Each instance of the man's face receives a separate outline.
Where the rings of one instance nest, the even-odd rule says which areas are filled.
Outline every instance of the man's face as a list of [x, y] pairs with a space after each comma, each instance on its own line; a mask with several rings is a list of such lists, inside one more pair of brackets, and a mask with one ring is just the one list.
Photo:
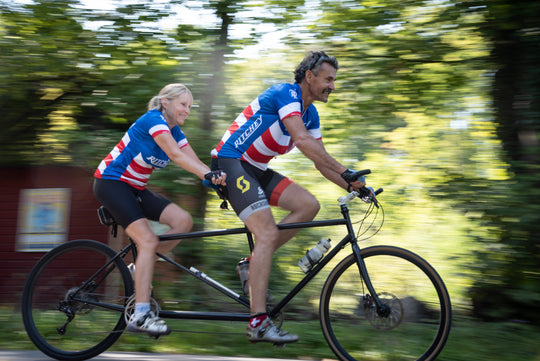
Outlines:
[[315, 71], [318, 75], [311, 71], [310, 82], [309, 80], [310, 88], [314, 100], [320, 101], [326, 103], [330, 94], [335, 88], [336, 73], [337, 71], [333, 66], [325, 62], [323, 62]]

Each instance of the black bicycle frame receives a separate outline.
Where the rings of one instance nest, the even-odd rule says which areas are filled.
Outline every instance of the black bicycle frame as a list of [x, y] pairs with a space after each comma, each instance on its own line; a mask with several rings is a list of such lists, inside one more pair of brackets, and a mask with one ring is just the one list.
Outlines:
[[[378, 308], [381, 303], [370, 281], [365, 264], [360, 254], [360, 250], [350, 218], [347, 206], [342, 203], [341, 208], [343, 219], [290, 223], [276, 225], [280, 230], [304, 228], [326, 227], [340, 225], [347, 225], [348, 234], [334, 247], [329, 252], [282, 300], [269, 311], [270, 316], [276, 316], [303, 288], [308, 283], [349, 243], [351, 244], [361, 275]], [[192, 311], [176, 311], [160, 310], [160, 318], [183, 319], [213, 320], [234, 321], [244, 321], [249, 320], [249, 313], [206, 312]], [[188, 268], [163, 255], [157, 254], [161, 258], [226, 295], [249, 309], [250, 304], [249, 300], [215, 281], [202, 272], [192, 267]], [[187, 233], [163, 235], [159, 236], [160, 241], [218, 236], [222, 235], [247, 234], [250, 251], [252, 251], [254, 246], [252, 233], [245, 227], [238, 228], [191, 232]]]
[[[346, 225], [348, 233], [315, 267], [311, 269], [301, 281], [276, 305], [268, 311], [271, 317], [277, 316], [281, 311], [346, 245], [350, 243], [358, 265], [360, 273], [365, 282], [366, 286], [379, 310], [381, 310], [381, 303], [370, 281], [365, 263], [360, 254], [360, 250], [350, 218], [347, 206], [343, 203], [341, 207], [342, 219], [316, 221], [281, 224], [276, 225], [280, 230], [323, 227], [342, 225]], [[178, 311], [160, 310], [159, 314], [161, 318], [235, 321], [249, 321], [250, 313], [242, 313], [213, 312], [191, 311]], [[249, 309], [251, 301], [215, 281], [207, 275], [193, 267], [188, 268], [159, 253], [157, 255], [169, 263], [200, 280]], [[160, 235], [158, 240], [162, 241], [193, 238], [211, 237], [222, 235], [246, 234], [251, 252], [254, 246], [252, 233], [245, 227], [237, 228], [193, 232], [176, 234]], [[99, 273], [109, 266], [118, 258], [123, 258], [131, 251], [136, 259], [137, 250], [132, 240], [129, 245], [125, 247], [95, 273], [93, 277], [79, 288], [84, 289]], [[78, 299], [76, 292], [72, 299], [74, 300], [117, 311], [123, 311], [124, 307], [118, 305], [102, 303], [85, 299]]]

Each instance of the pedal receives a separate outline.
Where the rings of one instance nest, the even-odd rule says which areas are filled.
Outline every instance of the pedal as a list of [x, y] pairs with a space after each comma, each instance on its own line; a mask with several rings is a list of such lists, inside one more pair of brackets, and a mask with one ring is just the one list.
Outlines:
[[281, 349], [284, 349], [286, 345], [286, 343], [273, 343], [274, 346]]

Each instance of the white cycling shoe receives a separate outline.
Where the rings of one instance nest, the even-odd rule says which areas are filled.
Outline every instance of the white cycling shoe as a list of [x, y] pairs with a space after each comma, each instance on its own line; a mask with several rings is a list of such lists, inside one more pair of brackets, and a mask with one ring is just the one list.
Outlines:
[[265, 318], [259, 326], [253, 328], [250, 324], [247, 328], [246, 334], [249, 341], [254, 342], [269, 342], [273, 343], [277, 345], [281, 345], [298, 341], [299, 338], [298, 335], [291, 334], [278, 328], [278, 327], [274, 325], [270, 318]]
[[127, 328], [128, 331], [137, 332], [141, 332], [146, 333], [152, 336], [157, 337], [170, 334], [172, 330], [166, 325], [165, 321], [156, 316], [153, 311], [148, 311], [147, 313], [139, 317], [135, 318], [135, 315], [132, 315], [128, 323]]

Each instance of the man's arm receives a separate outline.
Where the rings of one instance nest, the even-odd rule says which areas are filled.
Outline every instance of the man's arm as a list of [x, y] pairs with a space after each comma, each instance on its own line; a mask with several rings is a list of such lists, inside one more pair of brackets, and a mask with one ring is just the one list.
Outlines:
[[[312, 137], [307, 130], [300, 116], [291, 116], [284, 119], [283, 122], [296, 146], [306, 157], [313, 161], [316, 168], [323, 176], [344, 189], [348, 189], [348, 183], [340, 175], [348, 169], [342, 165], [329, 154], [326, 151], [323, 142]], [[360, 188], [365, 185], [363, 182], [357, 181], [352, 183], [354, 188]]]

